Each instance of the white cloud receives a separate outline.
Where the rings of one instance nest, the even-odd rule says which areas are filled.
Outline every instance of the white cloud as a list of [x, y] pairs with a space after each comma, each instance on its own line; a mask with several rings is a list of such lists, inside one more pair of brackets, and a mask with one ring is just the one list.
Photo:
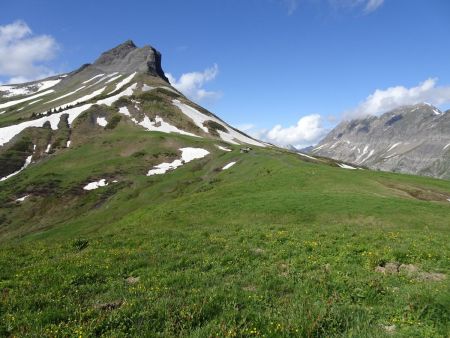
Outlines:
[[[363, 11], [366, 15], [377, 10], [383, 5], [385, 0], [308, 0], [311, 2], [321, 2], [327, 4], [336, 9], [355, 9]], [[274, 0], [276, 1], [286, 8], [288, 15], [292, 15], [298, 8], [301, 0]]]
[[251, 136], [280, 146], [285, 146], [292, 145], [298, 148], [300, 148], [315, 144], [327, 133], [327, 129], [323, 125], [323, 119], [318, 113], [301, 117], [295, 126], [283, 127], [280, 125], [275, 125], [271, 130], [260, 130], [248, 131]]
[[194, 100], [199, 101], [203, 101], [209, 99], [216, 99], [220, 97], [221, 93], [213, 91], [208, 91], [203, 88], [206, 83], [211, 81], [215, 79], [219, 72], [218, 64], [214, 64], [214, 66], [206, 69], [202, 72], [191, 72], [182, 74], [178, 80], [170, 73], [165, 74], [169, 80], [172, 85], [178, 90], [188, 97]]
[[0, 26], [0, 76], [9, 77], [8, 83], [29, 81], [33, 80], [54, 74], [54, 72], [41, 63], [51, 60], [55, 55], [58, 48], [56, 41], [50, 36], [46, 35], [34, 35], [29, 26], [24, 21], [16, 21], [11, 24]]
[[364, 10], [365, 13], [369, 13], [374, 11], [378, 9], [379, 7], [383, 5], [384, 1], [385, 0], [368, 0]]
[[391, 87], [383, 90], [377, 89], [374, 93], [370, 95], [354, 109], [344, 113], [344, 118], [352, 118], [363, 117], [369, 115], [379, 115], [400, 106], [407, 105], [411, 105], [426, 102], [437, 106], [450, 103], [450, 86], [436, 86], [438, 80], [434, 78], [429, 78], [417, 86], [409, 88], [402, 86]]
[[328, 0], [331, 5], [336, 8], [351, 9], [362, 9], [365, 14], [369, 14], [369, 13], [373, 12], [382, 6], [384, 2], [384, 0]]
[[282, 0], [284, 5], [286, 6], [288, 13], [288, 15], [292, 15], [296, 10], [298, 6], [299, 2], [299, 0]]

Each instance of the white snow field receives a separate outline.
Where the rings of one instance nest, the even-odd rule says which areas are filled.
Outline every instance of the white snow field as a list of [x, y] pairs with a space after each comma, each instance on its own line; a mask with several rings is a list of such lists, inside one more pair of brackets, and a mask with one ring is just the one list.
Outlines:
[[0, 128], [0, 146], [8, 142], [15, 136], [21, 132], [25, 129], [31, 127], [42, 127], [46, 121], [50, 122], [51, 127], [54, 131], [58, 129], [58, 125], [60, 118], [63, 114], [69, 114], [69, 125], [77, 117], [83, 112], [92, 106], [92, 104], [87, 104], [81, 106], [72, 108], [59, 113], [52, 114], [52, 115], [42, 117], [38, 119], [26, 121], [19, 124]]
[[22, 168], [21, 168], [17, 171], [11, 174], [0, 179], [0, 181], [4, 181], [16, 175], [25, 169], [30, 164], [32, 159], [32, 155], [31, 155], [27, 157], [25, 162]]
[[69, 106], [75, 105], [79, 103], [82, 103], [89, 100], [102, 93], [106, 88], [107, 87], [103, 87], [91, 93], [72, 101], [68, 103], [66, 103], [55, 108], [56, 109], [62, 108], [63, 109]]
[[57, 101], [64, 98], [72, 95], [81, 90], [85, 88], [85, 86], [82, 86], [73, 91], [63, 95], [57, 98], [51, 100], [46, 103], [50, 103], [56, 101]]
[[14, 201], [18, 202], [22, 202], [26, 200], [24, 199], [26, 199], [31, 195], [26, 195], [20, 198], [18, 198]]
[[116, 73], [112, 74], [115, 75], [116, 76], [113, 76], [104, 83], [107, 84], [113, 82], [122, 76], [122, 74], [116, 75], [114, 74], [118, 74]]
[[134, 84], [126, 88], [126, 89], [119, 93], [113, 96], [106, 98], [102, 100], [97, 101], [96, 104], [100, 104], [98, 105], [104, 104], [108, 106], [110, 106], [121, 97], [126, 96], [131, 96], [136, 88], [137, 84], [138, 83], [134, 83]]
[[235, 162], [231, 162], [229, 163], [222, 168], [222, 170], [226, 170], [230, 168], [237, 163]]
[[16, 100], [9, 101], [4, 103], [0, 104], [0, 109], [5, 108], [16, 105], [23, 102], [30, 101], [42, 96], [47, 95], [53, 92], [54, 92], [54, 90], [50, 90], [52, 89], [45, 91], [28, 97]]
[[[0, 92], [3, 92], [3, 97], [10, 97], [22, 95], [31, 95], [29, 94], [40, 92], [54, 86], [62, 80], [62, 78], [59, 79], [43, 81], [30, 85], [26, 86], [16, 85], [6, 85], [0, 86]], [[32, 89], [38, 88], [36, 91]]]
[[131, 115], [127, 107], [120, 107], [119, 109], [119, 113], [127, 116], [131, 116]]
[[397, 142], [399, 143], [396, 143], [391, 146], [390, 147], [387, 151], [388, 152], [395, 148], [396, 147], [401, 144], [401, 142]]
[[141, 88], [142, 92], [145, 92], [150, 91], [156, 88], [151, 86], [150, 86], [146, 84], [143, 84], [142, 89]]
[[258, 146], [262, 147], [266, 147], [266, 145], [262, 143], [248, 137], [227, 126], [224, 122], [213, 116], [209, 116], [202, 113], [188, 105], [181, 102], [175, 99], [171, 102], [182, 111], [186, 115], [193, 120], [196, 125], [205, 132], [209, 133], [208, 128], [203, 125], [204, 122], [210, 120], [220, 124], [228, 131], [226, 132], [217, 129], [217, 131], [220, 137], [225, 141], [234, 144], [239, 144], [235, 140], [241, 141], [241, 142]]
[[[115, 76], [117, 73], [118, 72], [113, 72], [115, 73], [108, 74], [102, 77], [93, 83], [88, 86], [89, 87], [93, 87], [102, 82], [110, 78]], [[120, 74], [119, 76], [115, 77], [115, 79], [121, 76]], [[110, 81], [106, 82], [107, 83]]]
[[228, 148], [218, 145], [216, 145], [217, 148], [224, 151], [229, 152], [233, 151], [232, 150]]
[[162, 163], [153, 167], [154, 168], [148, 171], [147, 176], [151, 176], [156, 175], [163, 174], [170, 170], [173, 170], [195, 159], [199, 159], [204, 157], [208, 155], [209, 153], [207, 150], [200, 148], [185, 147], [180, 149], [182, 153], [181, 159], [177, 159], [170, 163]]
[[341, 163], [338, 163], [339, 166], [344, 169], [348, 169], [353, 170], [358, 168], [352, 167], [352, 166]]
[[100, 77], [104, 76], [103, 72], [102, 74], [95, 75], [95, 76], [83, 82], [82, 83], [82, 84], [86, 84], [90, 82], [99, 77]]
[[94, 190], [100, 188], [98, 187], [103, 187], [108, 185], [108, 184], [105, 179], [101, 179], [98, 181], [96, 181], [88, 183], [87, 185], [82, 188], [85, 190]]
[[[151, 121], [148, 117], [149, 116], [145, 116], [143, 121], [139, 122], [138, 123], [136, 119], [131, 119], [137, 124], [143, 127], [149, 131], [158, 131], [166, 133], [177, 133], [190, 136], [199, 137], [200, 136], [185, 131], [178, 128], [164, 121], [161, 117], [157, 116], [155, 117], [155, 121]], [[129, 113], [127, 109], [128, 115]]]
[[[0, 146], [10, 141], [15, 136], [27, 128], [32, 127], [42, 127], [46, 121], [50, 122], [51, 127], [53, 130], [57, 130], [60, 119], [63, 114], [69, 114], [68, 121], [70, 126], [76, 118], [83, 112], [90, 108], [93, 104], [90, 103], [65, 110], [61, 112], [42, 117], [38, 119], [26, 121], [18, 124], [0, 128]], [[133, 84], [121, 92], [113, 96], [96, 102], [96, 104], [104, 104], [110, 106], [122, 96], [128, 96], [132, 95], [135, 88], [136, 88], [137, 84]], [[82, 100], [88, 97], [93, 97], [98, 95], [98, 94], [105, 89], [103, 88], [78, 100]]]
[[120, 89], [127, 84], [131, 82], [134, 77], [137, 73], [138, 72], [135, 72], [133, 73], [118, 83], [117, 84], [114, 91], [116, 91]]
[[38, 99], [27, 104], [29, 105], [27, 106], [32, 105], [33, 105], [33, 104], [38, 102], [43, 100], [42, 99], [41, 97], [40, 99]]
[[299, 155], [310, 159], [316, 160], [318, 159], [314, 157], [303, 153], [298, 153]]
[[101, 127], [105, 127], [108, 123], [109, 122], [105, 119], [107, 118], [101, 117], [97, 117], [96, 121], [98, 125], [103, 126]]

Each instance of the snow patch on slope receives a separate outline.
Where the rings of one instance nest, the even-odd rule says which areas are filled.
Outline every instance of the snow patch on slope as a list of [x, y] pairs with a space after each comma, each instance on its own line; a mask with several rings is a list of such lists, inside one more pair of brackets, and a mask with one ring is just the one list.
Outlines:
[[83, 112], [88, 109], [93, 105], [91, 104], [86, 104], [81, 106], [80, 106], [65, 110], [65, 111], [40, 118], [38, 119], [26, 121], [19, 124], [0, 128], [0, 146], [8, 142], [15, 136], [21, 132], [25, 129], [31, 127], [42, 127], [47, 121], [50, 122], [51, 128], [57, 131], [60, 118], [63, 114], [69, 114], [69, 124], [71, 124], [75, 118], [79, 116]]
[[98, 187], [103, 187], [108, 185], [108, 184], [105, 179], [101, 179], [98, 181], [96, 181], [88, 183], [87, 185], [82, 188], [85, 190], [94, 190], [100, 188]]
[[233, 140], [241, 141], [241, 142], [258, 146], [265, 147], [266, 145], [262, 143], [252, 139], [238, 132], [225, 124], [224, 122], [213, 116], [209, 116], [202, 113], [186, 104], [183, 103], [176, 99], [171, 102], [182, 111], [186, 115], [193, 120], [196, 125], [205, 132], [209, 133], [208, 128], [203, 125], [204, 122], [210, 120], [220, 124], [228, 131], [226, 132], [217, 129], [218, 134], [223, 140], [235, 144], [239, 144]]
[[36, 91], [39, 92], [43, 91], [54, 86], [60, 82], [64, 76], [61, 76], [61, 78], [53, 80], [49, 80], [40, 82], [39, 85], [39, 89]]
[[195, 125], [196, 125], [205, 132], [207, 133], [209, 132], [208, 128], [203, 125], [204, 122], [208, 120], [215, 120], [212, 116], [210, 119], [210, 117], [203, 114], [197, 110], [183, 103], [178, 100], [172, 100], [173, 104], [178, 107], [181, 111], [191, 119], [194, 121]]
[[110, 79], [105, 82], [105, 84], [111, 83], [112, 82], [116, 80], [122, 76], [122, 74], [120, 74], [115, 76], [114, 76], [110, 78]]
[[84, 88], [86, 87], [84, 86], [82, 86], [73, 91], [59, 97], [51, 100], [46, 103], [50, 103], [56, 101], [57, 101], [66, 97], [70, 96], [83, 89]]
[[374, 151], [375, 150], [371, 150], [367, 156], [359, 161], [359, 163], [362, 163], [366, 161], [373, 155]]
[[[50, 122], [51, 127], [53, 130], [57, 130], [60, 119], [63, 114], [68, 114], [68, 121], [69, 125], [82, 113], [94, 105], [89, 103], [65, 110], [61, 112], [42, 117], [38, 119], [23, 122], [19, 124], [0, 128], [0, 146], [10, 141], [15, 136], [27, 128], [32, 127], [42, 127], [46, 121]], [[133, 94], [133, 91], [137, 84], [134, 84], [121, 92], [113, 96], [96, 102], [98, 104], [105, 104], [109, 106], [123, 96], [129, 96]], [[84, 97], [94, 96], [98, 95], [98, 92], [103, 90], [104, 88]]]
[[351, 170], [358, 169], [349, 165], [347, 165], [343, 163], [338, 163], [338, 166], [344, 169], [349, 169]]
[[104, 87], [84, 96], [77, 99], [68, 103], [62, 105], [55, 108], [56, 109], [62, 108], [63, 109], [69, 106], [72, 106], [77, 104], [82, 103], [89, 100], [102, 93], [106, 88], [107, 87]]
[[99, 125], [103, 127], [105, 127], [108, 123], [109, 122], [105, 119], [107, 118], [101, 117], [97, 117], [96, 122]]
[[140, 89], [144, 92], [150, 91], [156, 88], [151, 86], [150, 86], [146, 84], [143, 84], [142, 89]]
[[127, 116], [131, 116], [131, 115], [127, 107], [120, 107], [119, 109], [119, 113], [120, 113]]
[[402, 143], [403, 142], [399, 142], [394, 144], [386, 151], [388, 152], [396, 147]]
[[327, 145], [328, 144], [324, 144], [320, 146], [315, 148], [313, 151], [314, 152], [315, 152], [321, 149]]
[[3, 97], [10, 97], [22, 95], [28, 95], [32, 93], [32, 89], [31, 91], [29, 87], [27, 87], [10, 86], [4, 85], [6, 86], [0, 86], [0, 92], [2, 92]]
[[113, 96], [106, 98], [102, 100], [97, 101], [96, 104], [104, 104], [108, 106], [110, 106], [116, 101], [120, 98], [124, 96], [131, 96], [133, 93], [137, 85], [136, 83], [128, 87], [123, 91]]
[[43, 92], [18, 100], [9, 101], [5, 103], [0, 104], [0, 109], [5, 108], [12, 106], [28, 101], [33, 100], [39, 97], [50, 94], [51, 93], [55, 91], [53, 90], [48, 90]]
[[[102, 77], [95, 82], [89, 85], [88, 87], [93, 87], [109, 78], [110, 78], [116, 75], [117, 74], [119, 73], [115, 72], [114, 73], [108, 74]], [[117, 78], [121, 76], [121, 75], [118, 76], [114, 78]], [[105, 84], [109, 82], [110, 82], [110, 80], [105, 83]]]
[[20, 202], [20, 203], [25, 201], [25, 199], [26, 199], [31, 195], [26, 195], [20, 198], [18, 198], [14, 201], [19, 202]]
[[29, 105], [33, 105], [33, 104], [38, 102], [43, 100], [41, 99], [43, 98], [39, 99], [38, 99], [27, 104]]
[[195, 159], [199, 159], [204, 157], [210, 153], [206, 150], [201, 148], [194, 148], [189, 147], [185, 148], [180, 149], [182, 153], [181, 159], [177, 159], [170, 163], [162, 163], [153, 167], [154, 168], [148, 171], [147, 176], [151, 176], [156, 175], [163, 174], [170, 170], [173, 170]]
[[[26, 168], [31, 164], [32, 156], [33, 155], [31, 155], [27, 157], [23, 166], [17, 171], [0, 179], [0, 183], [2, 181], [4, 181], [18, 174]], [[36, 144], [34, 147], [35, 150], [36, 146]]]
[[316, 160], [318, 159], [314, 157], [303, 153], [298, 152], [300, 153], [297, 153], [301, 156], [311, 159]]
[[161, 117], [157, 116], [155, 117], [155, 121], [151, 121], [148, 117], [149, 116], [145, 116], [143, 121], [139, 122], [137, 122], [134, 118], [133, 120], [134, 122], [143, 127], [149, 131], [158, 131], [166, 133], [177, 133], [190, 136], [199, 137], [199, 136], [182, 130], [164, 121]]
[[86, 84], [90, 82], [99, 77], [101, 77], [105, 74], [102, 73], [102, 74], [95, 75], [95, 76], [83, 82], [82, 83], [82, 84]]
[[235, 162], [231, 162], [229, 163], [222, 168], [222, 170], [226, 170], [230, 168], [237, 163]]
[[[62, 80], [62, 77], [61, 79], [42, 81], [41, 82], [25, 86], [21, 85], [8, 85], [0, 86], [0, 92], [3, 92], [3, 97], [10, 97], [22, 95], [29, 95], [33, 93], [40, 92], [54, 86]], [[36, 90], [34, 89], [39, 88]]]
[[229, 152], [233, 151], [232, 150], [228, 148], [220, 146], [221, 145], [216, 145], [217, 148], [224, 151]]
[[137, 73], [138, 72], [135, 72], [133, 73], [118, 83], [117, 84], [114, 91], [118, 90], [120, 89], [131, 81]]

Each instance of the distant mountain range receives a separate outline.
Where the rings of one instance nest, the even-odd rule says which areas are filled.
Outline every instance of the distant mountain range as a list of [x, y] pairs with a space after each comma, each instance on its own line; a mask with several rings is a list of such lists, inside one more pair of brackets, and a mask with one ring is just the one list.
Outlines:
[[315, 147], [309, 152], [313, 154], [377, 170], [389, 171], [450, 179], [450, 111], [443, 112], [429, 104], [424, 103], [415, 105], [400, 107], [384, 114], [379, 117], [374, 116], [342, 122], [335, 128]]

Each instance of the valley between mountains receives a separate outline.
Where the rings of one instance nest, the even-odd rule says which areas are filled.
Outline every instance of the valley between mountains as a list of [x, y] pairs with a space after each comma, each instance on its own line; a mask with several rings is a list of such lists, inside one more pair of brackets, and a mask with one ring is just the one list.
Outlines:
[[[421, 106], [421, 115], [399, 112], [355, 125], [342, 124], [309, 154], [293, 152], [250, 137], [190, 100], [172, 86], [161, 68], [162, 55], [153, 46], [138, 47], [128, 40], [75, 71], [34, 82], [0, 87], [0, 285], [2, 292], [0, 307], [0, 337], [130, 336], [327, 337], [447, 337], [450, 330], [450, 267], [450, 180], [372, 170], [399, 166], [405, 173], [415, 162], [424, 175], [448, 178], [448, 165], [436, 155], [447, 145], [435, 141], [432, 147], [400, 141], [393, 131], [390, 139], [380, 142], [374, 124], [393, 128], [409, 119], [425, 119], [429, 126], [446, 117], [434, 115], [430, 107]], [[396, 161], [394, 152], [410, 156]], [[438, 161], [430, 167], [424, 164], [427, 158]]]

